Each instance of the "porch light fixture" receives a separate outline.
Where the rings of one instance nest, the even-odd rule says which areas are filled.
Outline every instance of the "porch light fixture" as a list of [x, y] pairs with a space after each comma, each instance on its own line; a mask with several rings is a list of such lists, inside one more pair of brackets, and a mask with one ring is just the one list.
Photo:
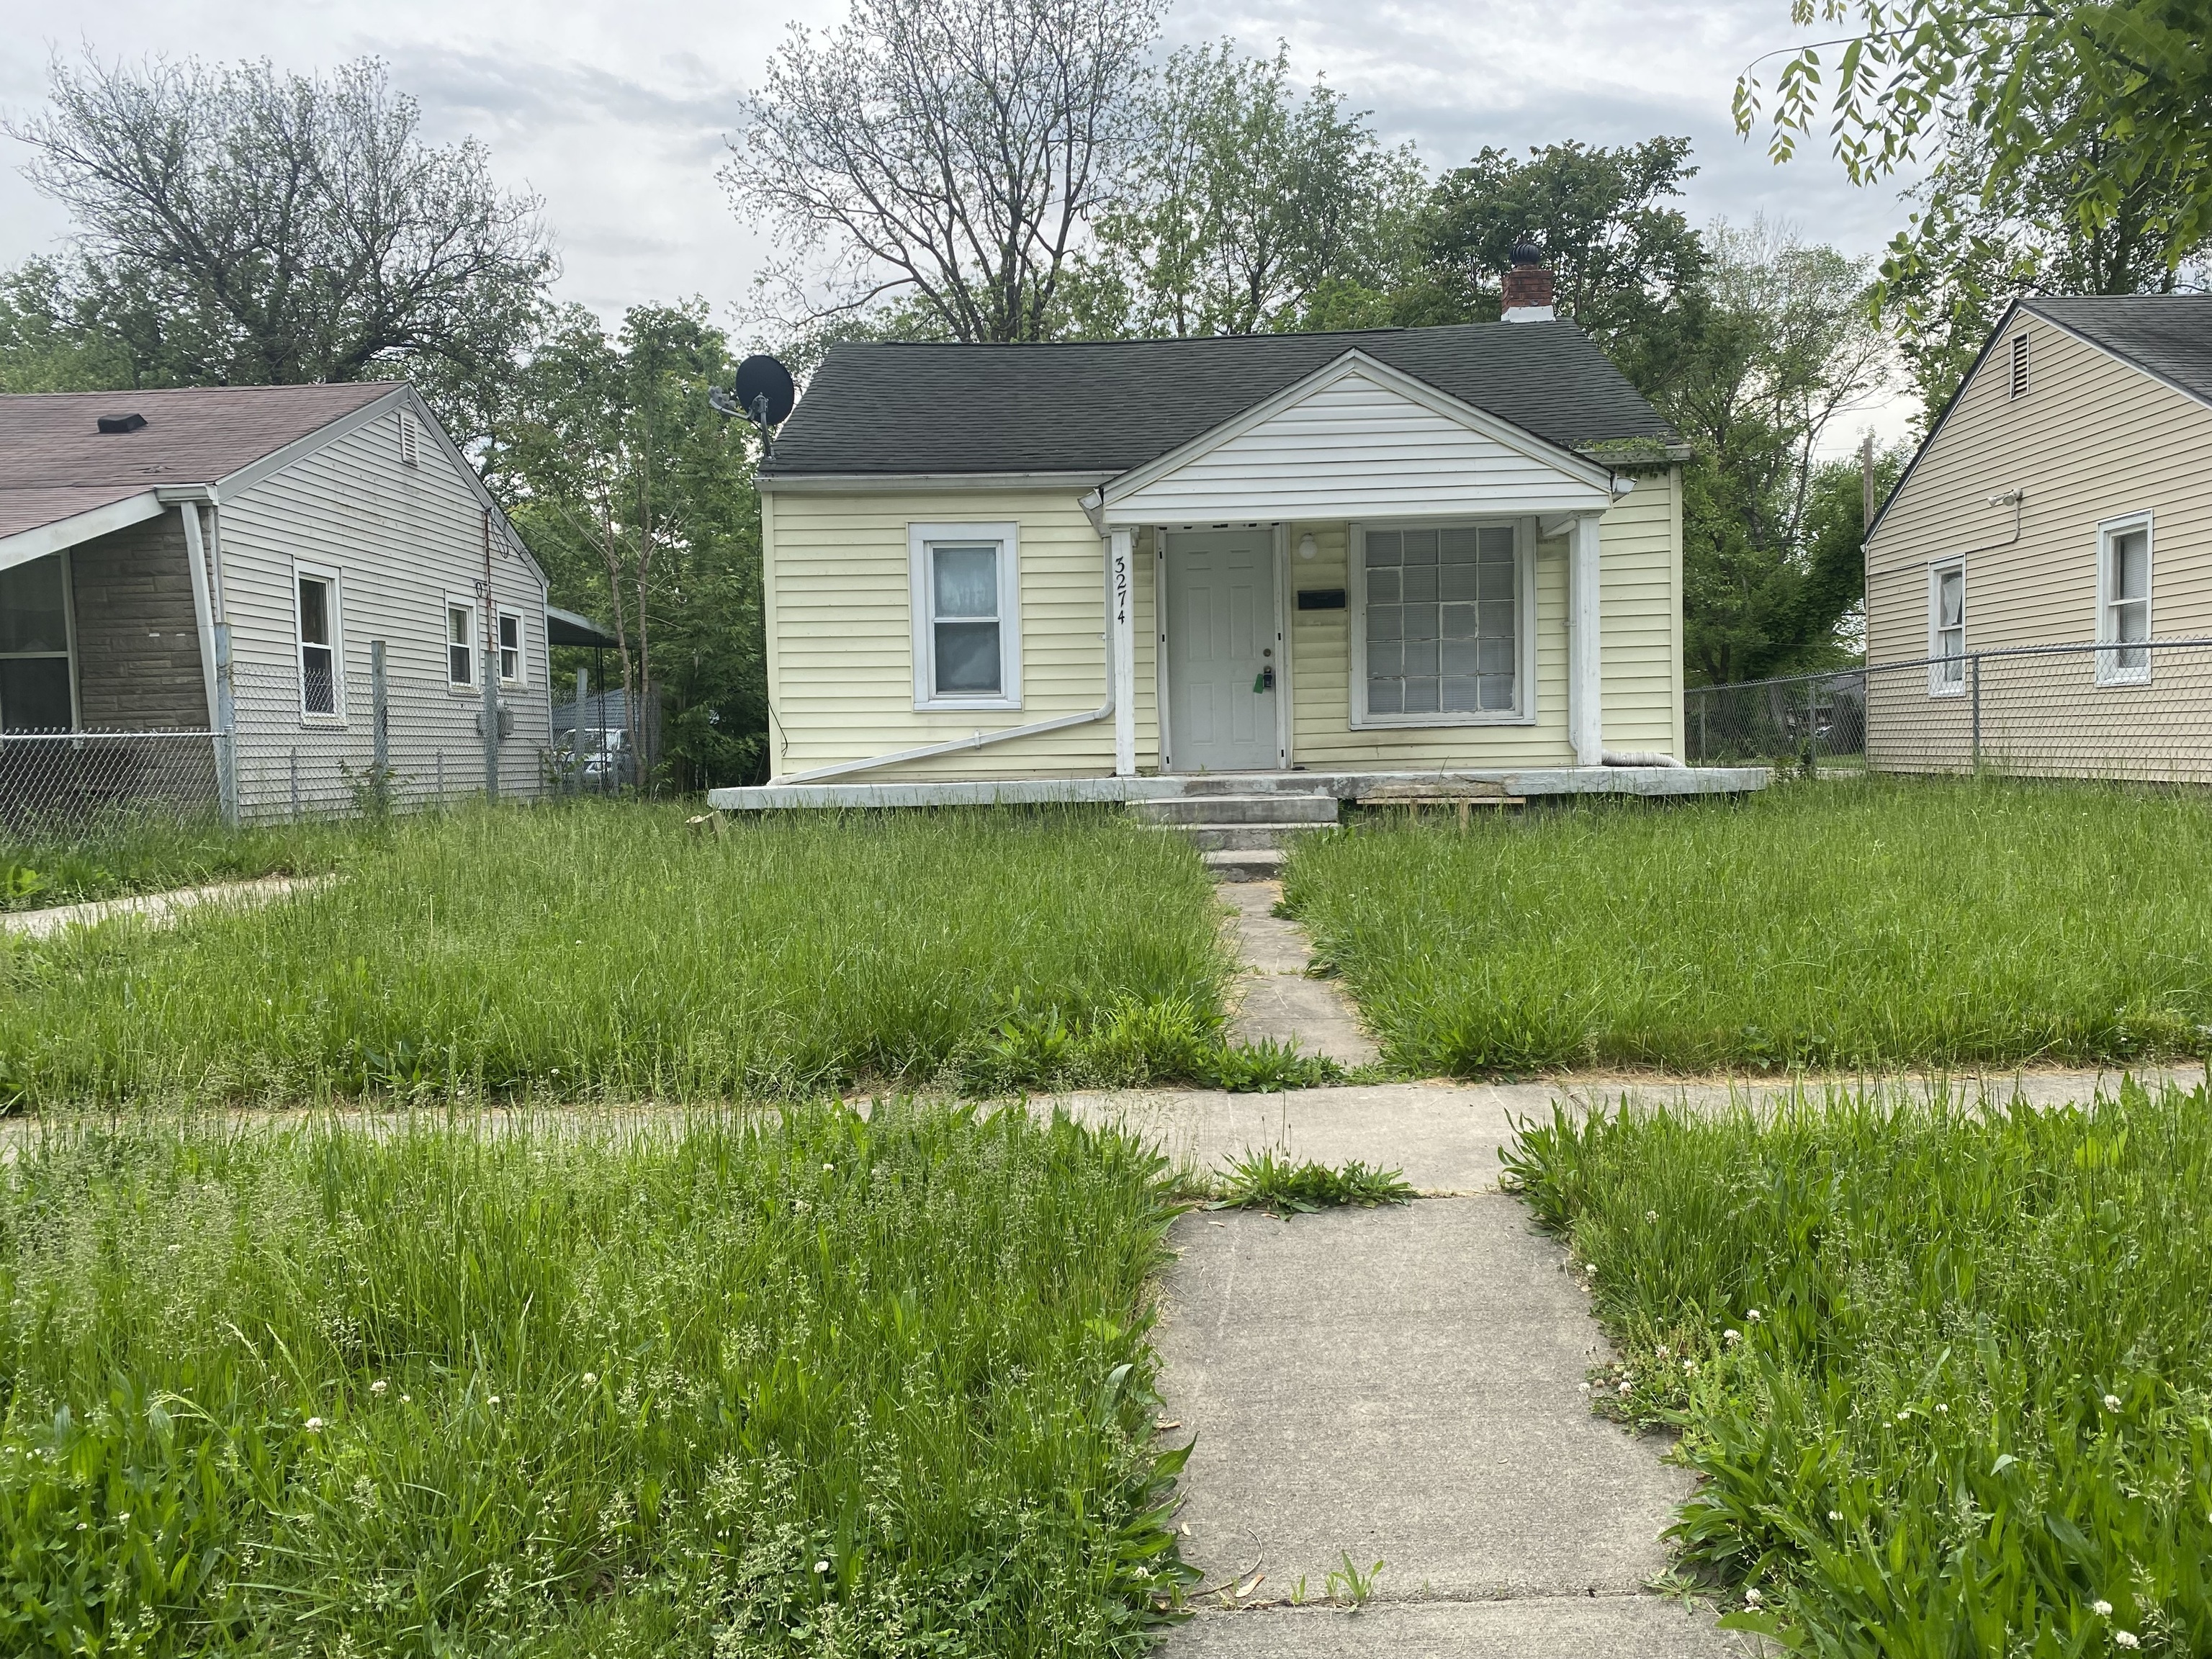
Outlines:
[[1303, 561], [1312, 561], [1317, 557], [1317, 544], [1315, 537], [1310, 532], [1302, 535], [1297, 546], [1297, 556]]

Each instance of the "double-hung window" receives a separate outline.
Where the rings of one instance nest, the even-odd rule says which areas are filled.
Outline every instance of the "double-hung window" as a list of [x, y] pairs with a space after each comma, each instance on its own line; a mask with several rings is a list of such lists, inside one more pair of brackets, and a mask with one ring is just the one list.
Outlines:
[[1931, 567], [1929, 573], [1929, 688], [1930, 696], [1960, 695], [1965, 688], [1965, 574], [1963, 563], [1955, 562]]
[[447, 649], [449, 685], [455, 690], [469, 690], [477, 684], [476, 648], [476, 613], [473, 605], [448, 599], [447, 605]]
[[502, 611], [498, 617], [498, 641], [500, 679], [503, 687], [519, 687], [525, 684], [524, 623], [520, 614]]
[[2105, 522], [2099, 526], [2099, 641], [2117, 643], [2118, 648], [2097, 652], [2097, 682], [2102, 684], [2144, 684], [2151, 678], [2151, 652], [2142, 642], [2151, 639], [2152, 520], [2148, 514]]
[[1507, 523], [1361, 530], [1355, 572], [1358, 666], [1355, 678], [1355, 725], [1462, 724], [1515, 721], [1529, 716], [1528, 539], [1524, 527]]
[[335, 720], [343, 718], [339, 584], [337, 573], [300, 567], [295, 568], [295, 630], [302, 718], [313, 721]]
[[909, 526], [915, 686], [916, 709], [1018, 708], [1021, 705], [1018, 528], [1012, 523], [994, 524], [916, 524]]
[[0, 732], [72, 731], [76, 726], [68, 554], [58, 552], [0, 571]]

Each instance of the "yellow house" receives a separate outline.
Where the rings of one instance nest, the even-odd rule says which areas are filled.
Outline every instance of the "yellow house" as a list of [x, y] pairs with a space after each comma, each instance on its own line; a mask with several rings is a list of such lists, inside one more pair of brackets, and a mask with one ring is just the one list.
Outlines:
[[2203, 710], [2212, 703], [2212, 295], [2021, 299], [2008, 308], [1871, 526], [1867, 539], [1866, 742], [1869, 765], [1895, 770], [2004, 769], [2021, 774], [2212, 781], [2212, 743]]
[[1765, 775], [1681, 767], [1682, 447], [1583, 331], [1542, 307], [1539, 320], [1427, 329], [1010, 346], [860, 343], [835, 347], [815, 374], [761, 471], [773, 776], [767, 787], [714, 793], [722, 807], [1064, 799], [1139, 800], [1229, 786], [1358, 797], [1419, 779], [1516, 795], [1608, 789], [1662, 793], [1754, 787]]

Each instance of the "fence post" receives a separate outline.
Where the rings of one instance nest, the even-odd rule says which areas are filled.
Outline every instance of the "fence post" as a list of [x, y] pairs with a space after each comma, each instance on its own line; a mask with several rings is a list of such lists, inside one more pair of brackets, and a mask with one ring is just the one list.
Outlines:
[[1981, 698], [1981, 655], [1977, 652], [1970, 657], [1970, 673], [1972, 717], [1972, 770], [1978, 775], [1981, 768], [1982, 732]]
[[375, 780], [374, 787], [380, 792], [386, 787], [384, 781], [389, 769], [389, 715], [386, 674], [386, 641], [375, 639], [370, 643], [372, 690], [372, 762]]
[[216, 732], [215, 738], [220, 807], [225, 826], [236, 830], [240, 820], [235, 704], [231, 631], [227, 623], [214, 626], [217, 675]]

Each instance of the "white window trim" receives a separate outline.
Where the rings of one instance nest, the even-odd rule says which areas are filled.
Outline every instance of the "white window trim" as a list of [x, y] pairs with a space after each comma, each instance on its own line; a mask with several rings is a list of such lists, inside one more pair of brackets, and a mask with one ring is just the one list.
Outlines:
[[[2118, 536], [2140, 528], [2144, 533], [2146, 562], [2145, 636], [2154, 637], [2155, 570], [2155, 536], [2153, 513], [2146, 509], [2099, 522], [2097, 528], [2097, 624], [2095, 638], [2100, 642], [2117, 640], [2112, 615], [2112, 547]], [[2100, 686], [2141, 686], [2151, 684], [2154, 653], [2146, 651], [2144, 665], [2139, 668], [2123, 668], [2118, 662], [2118, 653], [2096, 652], [2096, 683]]]
[[[1927, 616], [1928, 624], [1928, 695], [1932, 697], [1964, 696], [1967, 690], [1965, 658], [1967, 653], [1967, 635], [1970, 623], [1965, 560], [1953, 557], [1928, 566]], [[1942, 655], [1939, 640], [1939, 598], [1942, 576], [1955, 570], [1960, 577], [1960, 672], [1955, 684], [1942, 678]]]
[[529, 684], [528, 671], [528, 655], [529, 643], [526, 612], [506, 607], [500, 607], [495, 613], [501, 623], [511, 618], [517, 623], [517, 674], [511, 678], [505, 674], [503, 662], [503, 647], [495, 639], [495, 648], [500, 650], [502, 658], [500, 684], [505, 689], [526, 688]]
[[[914, 706], [917, 711], [1007, 710], [1022, 708], [1022, 641], [1018, 523], [908, 523]], [[999, 544], [998, 596], [1001, 658], [1001, 695], [988, 696], [941, 696], [935, 693], [933, 599], [928, 549], [933, 543]]]
[[[476, 677], [483, 672], [483, 647], [481, 611], [475, 596], [447, 592], [440, 613], [441, 664], [447, 670], [448, 691], [455, 695], [482, 696], [482, 684]], [[451, 679], [451, 653], [450, 613], [455, 610], [465, 610], [470, 615], [470, 644], [471, 678], [466, 684]]]
[[[1448, 519], [1396, 519], [1351, 524], [1347, 541], [1348, 629], [1351, 661], [1349, 726], [1356, 729], [1529, 726], [1536, 721], [1537, 607], [1534, 563], [1537, 537], [1533, 521], [1524, 517], [1455, 517]], [[1509, 525], [1515, 532], [1516, 601], [1515, 706], [1511, 711], [1372, 715], [1367, 710], [1368, 686], [1365, 629], [1366, 598], [1364, 538], [1370, 528], [1382, 530], [1497, 527]]]
[[[341, 727], [347, 724], [347, 690], [344, 657], [343, 594], [342, 574], [337, 568], [295, 559], [292, 563], [292, 592], [295, 665], [301, 722], [304, 726]], [[299, 585], [303, 579], [321, 581], [328, 587], [332, 659], [334, 712], [327, 714], [310, 712], [307, 707], [306, 649], [299, 599]]]

